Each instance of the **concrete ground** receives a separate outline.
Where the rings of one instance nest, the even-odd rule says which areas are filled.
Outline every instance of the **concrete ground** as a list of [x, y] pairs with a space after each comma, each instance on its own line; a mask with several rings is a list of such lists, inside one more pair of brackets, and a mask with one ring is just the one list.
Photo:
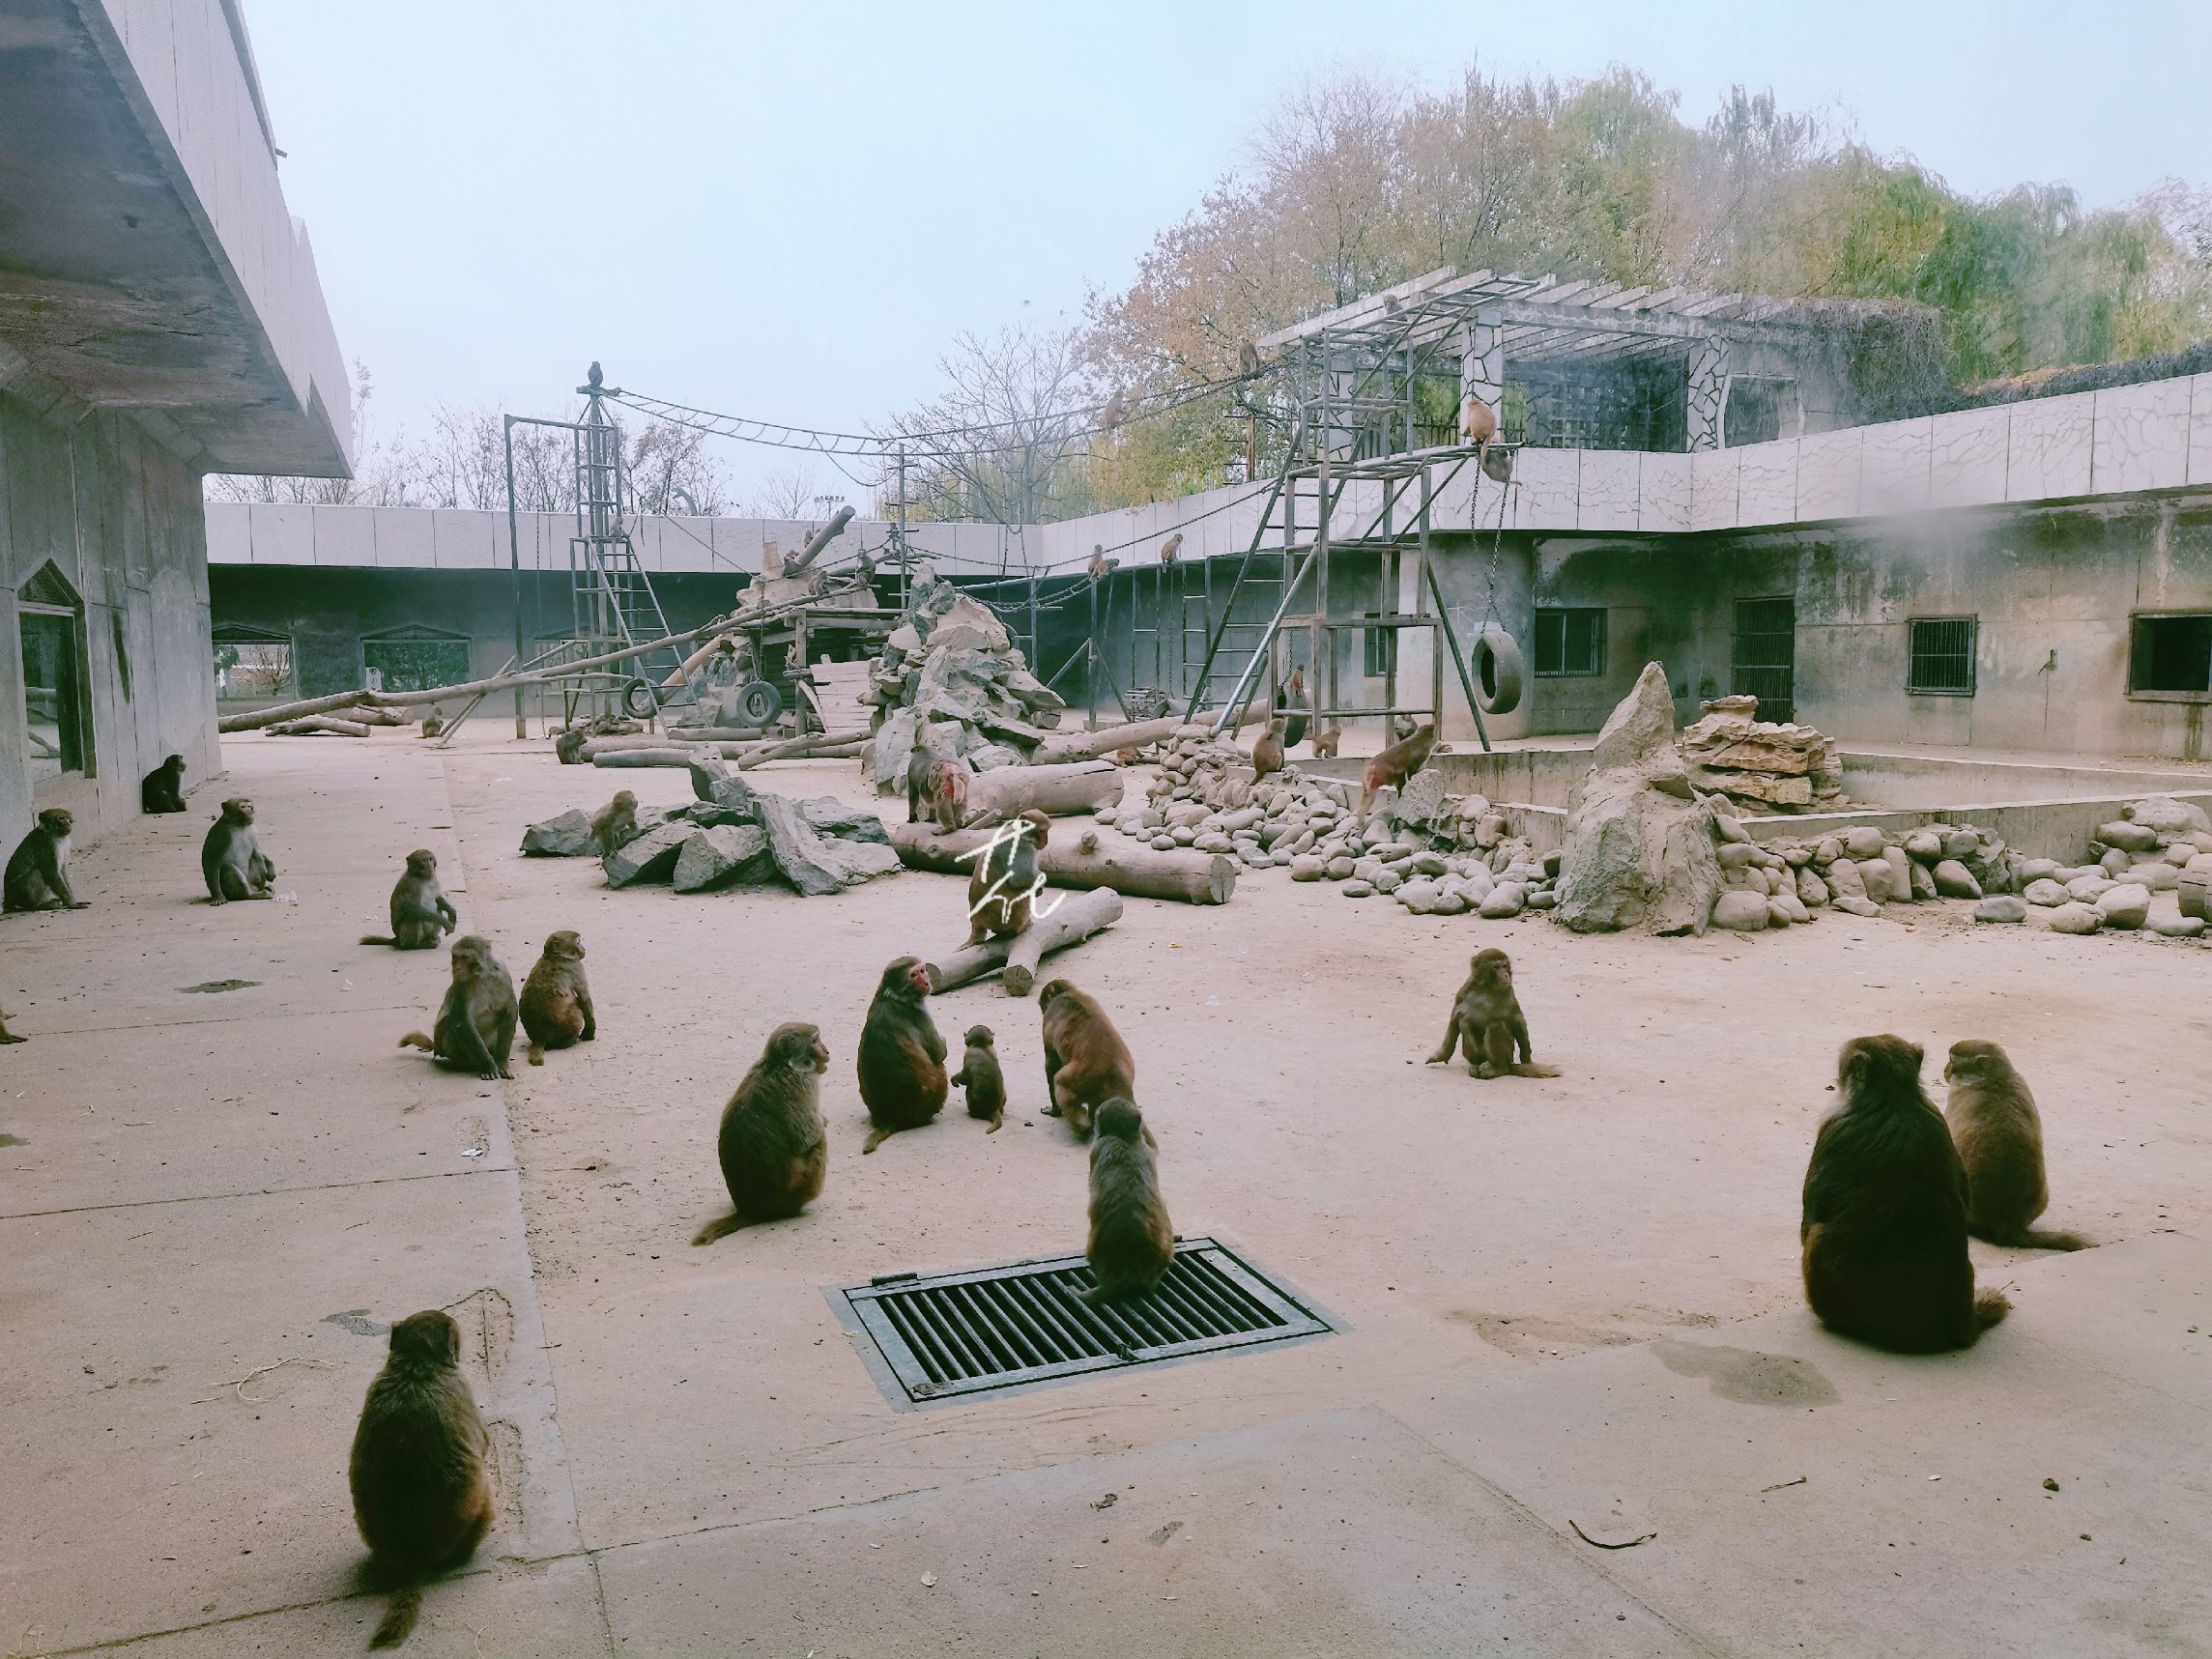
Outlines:
[[[1262, 872], [1221, 910], [1133, 901], [1118, 927], [1056, 961], [1113, 1009], [1133, 1045], [1177, 1228], [1228, 1242], [1334, 1318], [1331, 1337], [916, 1410], [889, 1406], [830, 1310], [825, 1288], [1080, 1248], [1086, 1166], [1042, 1099], [1036, 1010], [980, 986], [942, 998], [938, 1026], [994, 1025], [1015, 1099], [1001, 1134], [953, 1113], [863, 1158], [852, 1047], [876, 973], [893, 955], [942, 950], [964, 929], [960, 883], [907, 872], [831, 899], [606, 891], [592, 863], [518, 858], [523, 824], [626, 786], [671, 805], [689, 793], [681, 774], [584, 772], [485, 732], [443, 757], [411, 738], [231, 741], [229, 780], [80, 855], [82, 912], [0, 922], [0, 1000], [29, 1043], [0, 1055], [0, 1650], [274, 1655], [359, 1649], [376, 1619], [344, 1487], [347, 1444], [390, 1319], [452, 1306], [500, 1454], [503, 1519], [472, 1569], [432, 1588], [410, 1653], [660, 1654], [2169, 1654], [2211, 1651], [2212, 1127], [2202, 1108], [2204, 946], [1966, 926], [1952, 907], [1744, 939], [1577, 938], [1543, 922], [1424, 918]], [[2004, 1042], [2043, 1102], [2054, 1202], [2047, 1220], [2106, 1242], [2082, 1255], [1974, 1249], [2016, 1311], [1968, 1354], [1899, 1359], [1826, 1335], [1802, 1308], [1795, 1273], [1797, 1187], [1840, 1041], [1884, 1029], [1940, 1048], [1966, 1035]], [[468, 930], [489, 933], [519, 979], [552, 929], [583, 931], [602, 1035], [498, 1086], [439, 1073], [394, 1040], [429, 1020], [444, 958], [360, 947], [406, 849], [434, 847]], [[816, 1019], [831, 1047], [829, 1185], [808, 1215], [693, 1249], [691, 1233], [726, 1207], [711, 1149], [719, 1108], [773, 1024]], [[1564, 1077], [1489, 1083], [1422, 1064], [1471, 948], [1509, 947], [1538, 1048]], [[288, 904], [195, 904], [197, 842], [221, 794], [252, 793]], [[850, 762], [771, 765], [764, 787], [864, 798]]]

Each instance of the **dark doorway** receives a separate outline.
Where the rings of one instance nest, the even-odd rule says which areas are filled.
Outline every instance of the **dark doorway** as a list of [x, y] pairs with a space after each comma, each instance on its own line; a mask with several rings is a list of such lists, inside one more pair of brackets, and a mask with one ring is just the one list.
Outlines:
[[1795, 602], [1793, 597], [1741, 599], [1736, 603], [1731, 692], [1759, 698], [1757, 716], [1761, 721], [1787, 722], [1794, 719]]

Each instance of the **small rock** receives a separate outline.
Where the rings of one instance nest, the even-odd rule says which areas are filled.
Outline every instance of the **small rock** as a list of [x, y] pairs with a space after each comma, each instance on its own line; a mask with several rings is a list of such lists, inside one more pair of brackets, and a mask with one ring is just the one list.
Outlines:
[[2028, 906], [2022, 899], [2008, 895], [1983, 898], [1974, 904], [1971, 914], [1976, 923], [2020, 924], [2025, 921]]
[[1440, 893], [1435, 901], [1432, 913], [1439, 915], [1455, 915], [1464, 913], [1471, 907], [1465, 895], [1457, 893]]
[[2130, 930], [2140, 929], [2148, 919], [2150, 903], [2150, 890], [2139, 883], [2117, 883], [2094, 902], [2106, 926]]
[[2045, 858], [2031, 858], [2023, 861], [2020, 870], [2022, 880], [2029, 882], [2053, 876], [2060, 867], [2055, 860]]
[[1802, 870], [1811, 864], [1813, 857], [1811, 849], [1801, 846], [1792, 846], [1783, 850], [1781, 856], [1785, 864], [1793, 870]]
[[1526, 905], [1526, 892], [1518, 883], [1507, 882], [1499, 886], [1480, 901], [1479, 914], [1487, 919], [1503, 919], [1518, 915]]
[[1963, 864], [1952, 858], [1946, 857], [1937, 863], [1932, 872], [1932, 884], [1936, 893], [1945, 898], [1978, 900], [1983, 897], [1983, 889]]
[[1444, 855], [1433, 851], [1420, 851], [1413, 854], [1410, 861], [1411, 867], [1416, 872], [1425, 875], [1440, 875], [1446, 872], [1448, 866]]
[[2092, 905], [2084, 902], [2073, 901], [2057, 907], [2051, 912], [2049, 920], [2051, 930], [2064, 934], [2084, 935], [2096, 932], [2103, 924], [2103, 915]]
[[1881, 915], [1881, 905], [1861, 895], [1842, 894], [1831, 900], [1831, 907], [1861, 917], [1874, 917]]
[[1907, 834], [1901, 846], [1910, 858], [1919, 863], [1932, 864], [1944, 856], [1942, 840], [1930, 830], [1923, 829]]
[[1155, 836], [1149, 844], [1154, 850], [1173, 850], [1178, 844], [1171, 834], [1163, 832]]
[[1545, 890], [1528, 894], [1526, 901], [1526, 908], [1533, 911], [1547, 911], [1556, 907], [1559, 901], [1559, 896], [1555, 891]]
[[2042, 907], [2054, 907], [2066, 903], [2071, 896], [2065, 886], [2057, 881], [2045, 877], [2028, 882], [2023, 895], [2027, 903]]
[[1340, 889], [1341, 894], [1348, 898], [1363, 898], [1372, 895], [1375, 890], [1374, 885], [1366, 880], [1345, 880]]
[[1928, 866], [1916, 860], [1909, 860], [1907, 872], [1910, 897], [1916, 901], [1932, 900], [1938, 896], [1938, 890], [1932, 873]]
[[1227, 835], [1217, 833], [1195, 835], [1191, 844], [1194, 850], [1209, 853], [1227, 853], [1235, 850], [1235, 845]]
[[1882, 857], [1885, 845], [1880, 831], [1868, 826], [1853, 826], [1844, 832], [1843, 848], [1854, 860], [1862, 861]]
[[1715, 903], [1711, 919], [1712, 926], [1738, 931], [1766, 930], [1772, 924], [1772, 913], [1766, 898], [1760, 894], [1746, 890], [1730, 890], [1722, 893]]
[[1193, 846], [1198, 839], [1198, 834], [1194, 827], [1186, 825], [1173, 827], [1170, 831], [1168, 839], [1171, 845]]
[[2072, 900], [2092, 904], [2112, 889], [2115, 883], [2100, 874], [2080, 875], [2065, 884], [2067, 893]]
[[1757, 849], [1746, 841], [1727, 843], [1716, 849], [1717, 860], [1724, 871], [1747, 869], [1753, 867], [1757, 860]]
[[2125, 873], [2125, 881], [2141, 885], [2153, 892], [2175, 890], [2178, 884], [2180, 872], [2174, 865], [2154, 861], [2132, 866]]
[[2100, 856], [2097, 866], [2106, 875], [2117, 880], [2135, 861], [2128, 852], [2116, 847], [2111, 847]]
[[1302, 882], [1309, 882], [1321, 879], [1326, 872], [1326, 861], [1310, 854], [1292, 857], [1289, 867], [1290, 880]]
[[1385, 866], [1370, 878], [1373, 889], [1379, 893], [1392, 894], [1404, 884], [1405, 877], [1393, 867]]
[[1341, 854], [1327, 860], [1323, 872], [1330, 880], [1342, 880], [1352, 876], [1356, 868], [1356, 861], [1348, 855]]
[[1942, 857], [1952, 860], [1963, 860], [1977, 853], [1982, 848], [1979, 835], [1971, 830], [1954, 830], [1941, 837]]
[[1824, 837], [1816, 845], [1813, 852], [1813, 862], [1824, 867], [1831, 864], [1844, 853], [1840, 840], [1835, 837]]
[[2164, 936], [2182, 938], [2198, 938], [2205, 932], [2207, 924], [2203, 917], [2178, 916], [2154, 918], [2148, 925], [2151, 931]]
[[2157, 845], [2158, 831], [2146, 822], [2116, 820], [2099, 826], [2094, 832], [2094, 838], [2111, 848], [2129, 852], [2148, 852]]
[[1713, 817], [1714, 828], [1722, 843], [1736, 844], [1748, 844], [1752, 839], [1734, 815], [1716, 813]]
[[1810, 912], [1792, 893], [1769, 898], [1768, 904], [1770, 917], [1779, 918], [1779, 924], [1784, 926], [1809, 923], [1812, 919]]
[[1828, 884], [1809, 867], [1797, 872], [1795, 884], [1798, 901], [1809, 908], [1817, 908], [1828, 904], [1831, 896]]

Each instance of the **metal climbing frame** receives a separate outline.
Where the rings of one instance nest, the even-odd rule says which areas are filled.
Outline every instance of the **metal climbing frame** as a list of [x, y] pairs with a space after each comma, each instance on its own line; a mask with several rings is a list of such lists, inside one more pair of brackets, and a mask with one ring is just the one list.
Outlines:
[[[577, 464], [576, 529], [569, 540], [573, 639], [595, 647], [585, 655], [667, 637], [671, 631], [648, 576], [638, 558], [624, 521], [623, 465], [620, 433], [606, 411], [605, 399], [619, 392], [603, 386], [600, 366], [594, 362], [578, 393], [587, 397], [587, 408], [575, 430]], [[636, 683], [642, 682], [658, 704], [687, 698], [681, 679], [671, 693], [659, 692], [659, 683], [681, 670], [682, 653], [670, 647], [635, 659]]]

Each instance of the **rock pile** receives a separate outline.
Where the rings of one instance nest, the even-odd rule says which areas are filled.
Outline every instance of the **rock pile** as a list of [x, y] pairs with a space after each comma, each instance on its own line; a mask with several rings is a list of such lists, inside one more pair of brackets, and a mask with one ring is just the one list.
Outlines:
[[[2052, 859], [2024, 860], [2020, 869], [2025, 903], [2046, 910], [2052, 930], [2083, 935], [2107, 929], [2149, 930], [2168, 936], [2198, 937], [2206, 930], [2205, 891], [2212, 886], [2212, 822], [2200, 808], [2167, 797], [2151, 797], [2123, 806], [2120, 818], [2099, 826], [2087, 844], [2087, 862], [2067, 867]], [[2151, 918], [2153, 894], [2175, 891], [2180, 914]]]
[[[635, 833], [601, 860], [611, 888], [663, 882], [679, 892], [711, 891], [733, 887], [786, 884], [810, 897], [835, 893], [901, 868], [887, 832], [876, 815], [830, 797], [796, 801], [753, 788], [713, 760], [700, 759], [690, 766], [697, 801], [670, 813], [641, 807]], [[539, 856], [591, 856], [589, 815], [578, 808], [527, 828], [521, 850]]]
[[1716, 814], [1715, 827], [1722, 840], [1716, 852], [1725, 887], [1714, 906], [1711, 925], [1748, 931], [1808, 921], [1824, 906], [1861, 916], [1879, 915], [1885, 904], [1910, 903], [1944, 898], [1975, 901], [1975, 920], [2000, 923], [2025, 921], [2025, 907], [2017, 895], [2026, 863], [1987, 830], [1939, 823], [1892, 832], [1861, 824], [1814, 839], [1755, 844], [1735, 817]]
[[1735, 695], [1701, 702], [1701, 718], [1681, 731], [1679, 747], [1692, 784], [1702, 791], [1787, 811], [1817, 805], [1833, 808], [1845, 805], [1840, 756], [1835, 742], [1811, 727], [1757, 721], [1757, 698]]
[[913, 586], [908, 610], [870, 671], [868, 697], [882, 712], [865, 760], [880, 793], [904, 791], [909, 757], [918, 745], [941, 757], [962, 758], [976, 772], [1025, 763], [1029, 750], [1058, 724], [1066, 701], [1036, 678], [1001, 622], [987, 607], [923, 568]]

